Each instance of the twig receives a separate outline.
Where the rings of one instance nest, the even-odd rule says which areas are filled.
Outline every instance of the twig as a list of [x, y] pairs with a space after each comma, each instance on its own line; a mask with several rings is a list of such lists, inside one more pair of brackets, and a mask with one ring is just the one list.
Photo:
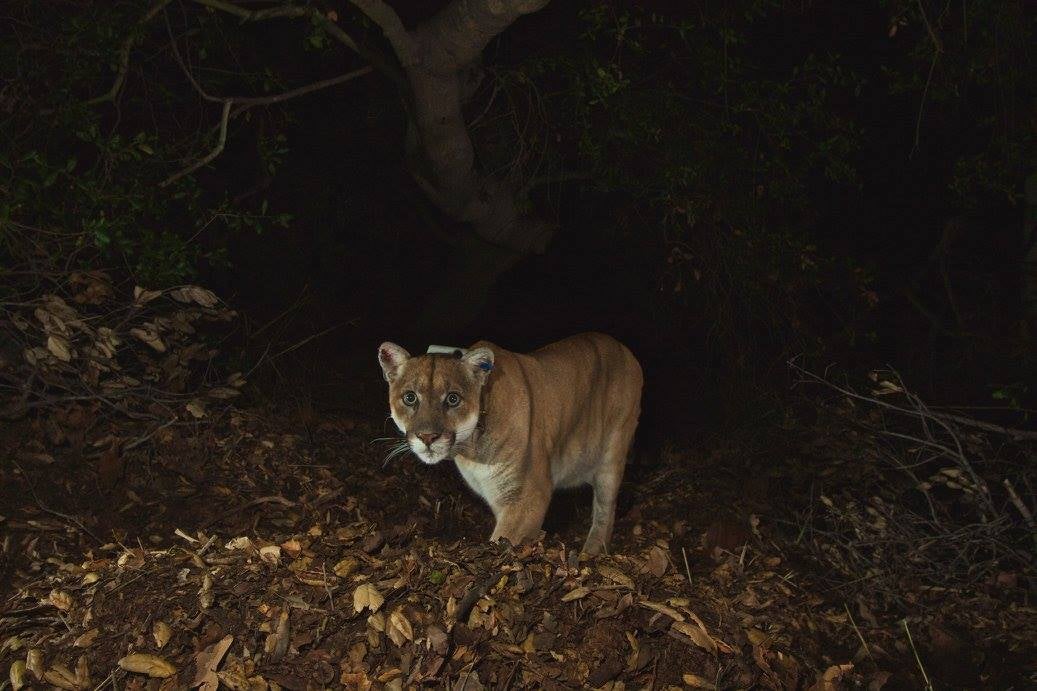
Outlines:
[[924, 681], [926, 691], [932, 691], [933, 688], [914, 643], [906, 618], [901, 620], [902, 625], [905, 631], [911, 648]]
[[929, 410], [922, 412], [901, 407], [876, 398], [862, 395], [833, 383], [809, 371], [795, 363], [794, 359], [789, 359], [788, 366], [808, 379], [826, 386], [853, 399], [866, 402], [907, 415], [918, 417], [928, 417], [956, 422], [960, 424], [1011, 437], [1014, 441], [1025, 440], [1037, 440], [1037, 431], [1024, 430], [1002, 426], [951, 413], [936, 412]]
[[104, 541], [82, 524], [76, 517], [51, 509], [44, 504], [36, 493], [34, 486], [28, 475], [19, 463], [15, 458], [11, 458], [12, 463], [16, 466], [24, 479], [31, 495], [40, 509], [47, 513], [63, 519], [71, 523], [92, 538], [99, 544], [104, 544]]
[[297, 504], [279, 495], [271, 495], [257, 498], [242, 505], [233, 508], [207, 521], [198, 528], [203, 530], [213, 524], [221, 521], [235, 514], [253, 507], [266, 503], [278, 503], [286, 507], [292, 507]]
[[687, 557], [685, 548], [682, 546], [681, 550], [686, 571], [688, 582], [690, 588], [692, 581], [689, 564]]
[[96, 687], [94, 687], [93, 691], [98, 691], [101, 689], [111, 681], [113, 680], [114, 675], [115, 671], [113, 670], [109, 675], [102, 680]]
[[123, 446], [122, 451], [128, 451], [145, 443], [156, 434], [162, 430], [172, 425], [179, 419], [175, 416], [163, 424], [159, 425], [143, 436], [132, 441]]
[[271, 361], [283, 355], [293, 351], [305, 345], [311, 341], [322, 336], [339, 327], [350, 324], [355, 323], [356, 319], [345, 321], [327, 328], [321, 331], [311, 335], [277, 353], [269, 358]]
[[1012, 483], [1009, 478], [1003, 478], [1002, 483], [1008, 492], [1010, 500], [1015, 507], [1019, 512], [1031, 531], [1035, 530], [1035, 524], [1033, 515], [1029, 509], [1019, 496]]
[[918, 0], [918, 6], [933, 45], [933, 56], [920, 103], [916, 123], [914, 143], [908, 158], [913, 157], [919, 146], [920, 138], [920, 130], [928, 94], [939, 58], [943, 51], [943, 45], [928, 17], [924, 7], [923, 0]]
[[844, 608], [849, 618], [851, 624], [861, 643], [866, 654], [870, 657], [872, 656], [870, 649], [861, 632], [855, 622], [851, 612], [844, 601]]
[[323, 562], [321, 566], [322, 575], [322, 579], [326, 593], [329, 599], [330, 612], [335, 612], [336, 608], [334, 603], [332, 594], [327, 580], [326, 567]]

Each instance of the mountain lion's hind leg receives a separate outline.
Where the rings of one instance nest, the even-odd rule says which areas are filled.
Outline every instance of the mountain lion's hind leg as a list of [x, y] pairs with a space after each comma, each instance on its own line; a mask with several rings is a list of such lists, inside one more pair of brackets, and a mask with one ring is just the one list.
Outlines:
[[583, 552], [592, 556], [607, 550], [613, 531], [617, 495], [623, 476], [628, 453], [632, 439], [632, 432], [623, 431], [614, 433], [600, 467], [592, 480], [593, 496], [592, 523], [583, 548]]

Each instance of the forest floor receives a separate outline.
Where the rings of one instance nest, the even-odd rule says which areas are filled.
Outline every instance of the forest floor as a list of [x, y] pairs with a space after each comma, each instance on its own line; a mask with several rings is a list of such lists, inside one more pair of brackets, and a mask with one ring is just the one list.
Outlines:
[[126, 437], [145, 441], [119, 454], [50, 443], [45, 428], [27, 419], [7, 425], [0, 440], [6, 461], [0, 465], [0, 664], [12, 687], [167, 689], [453, 688], [835, 689], [840, 688], [1030, 688], [1037, 679], [1035, 609], [1016, 573], [962, 591], [917, 586], [901, 594], [912, 610], [906, 619], [832, 583], [803, 548], [814, 478], [854, 478], [853, 433], [833, 427], [794, 431], [788, 427], [667, 445], [657, 457], [631, 466], [621, 495], [612, 555], [581, 561], [578, 550], [589, 521], [589, 492], [559, 494], [540, 542], [513, 549], [484, 542], [492, 528], [490, 512], [465, 487], [449, 462], [428, 468], [407, 455], [383, 466], [382, 422], [339, 414], [320, 414], [307, 419], [247, 408], [226, 410], [209, 420], [142, 428]]

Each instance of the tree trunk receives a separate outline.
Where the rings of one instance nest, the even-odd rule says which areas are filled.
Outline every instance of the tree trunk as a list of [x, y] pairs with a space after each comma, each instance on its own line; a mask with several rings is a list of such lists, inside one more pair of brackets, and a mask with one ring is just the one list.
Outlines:
[[478, 168], [473, 144], [463, 117], [463, 106], [470, 93], [466, 93], [467, 78], [488, 42], [521, 16], [542, 9], [549, 0], [453, 0], [437, 14], [412, 30], [406, 29], [393, 9], [380, 0], [351, 0], [381, 28], [403, 67], [411, 90], [412, 131], [408, 135], [409, 170], [425, 194], [447, 216], [468, 226], [475, 237], [462, 240], [452, 277], [430, 301], [423, 321], [427, 327], [443, 324], [443, 316], [449, 315], [452, 326], [461, 327], [476, 316], [497, 277], [524, 256], [545, 249], [552, 233], [551, 225], [522, 211], [518, 202], [520, 181], [490, 176]]

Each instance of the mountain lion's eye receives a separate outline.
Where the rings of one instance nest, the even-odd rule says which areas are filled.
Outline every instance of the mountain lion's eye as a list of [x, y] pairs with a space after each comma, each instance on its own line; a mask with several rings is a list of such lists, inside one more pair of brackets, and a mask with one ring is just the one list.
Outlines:
[[418, 398], [416, 393], [412, 391], [408, 391], [403, 394], [402, 399], [403, 403], [409, 407], [413, 407], [417, 402]]
[[459, 405], [461, 401], [460, 396], [456, 393], [451, 392], [446, 396], [445, 400], [446, 404], [450, 407], [455, 407]]

